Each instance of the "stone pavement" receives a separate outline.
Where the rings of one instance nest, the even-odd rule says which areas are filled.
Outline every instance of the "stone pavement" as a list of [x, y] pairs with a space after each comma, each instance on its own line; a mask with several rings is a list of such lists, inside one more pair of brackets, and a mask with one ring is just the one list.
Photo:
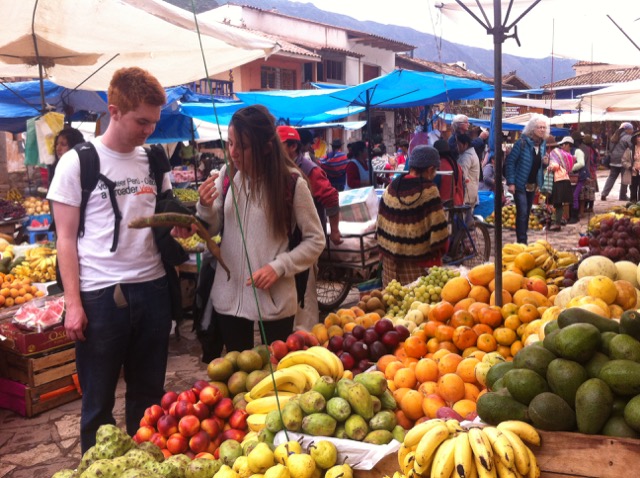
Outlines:
[[[7, 410], [0, 410], [0, 478], [48, 478], [60, 469], [76, 467], [81, 457], [79, 439], [80, 399], [29, 419], [21, 417]], [[192, 322], [186, 321], [180, 327], [181, 337], [179, 341], [172, 335], [170, 346], [166, 388], [181, 391], [191, 386], [195, 380], [206, 379], [206, 365], [199, 360], [200, 346], [191, 330]], [[564, 226], [561, 232], [529, 231], [529, 240], [533, 241], [539, 238], [545, 238], [557, 249], [576, 248], [580, 233], [586, 232], [588, 217], [576, 224]], [[618, 203], [619, 185], [616, 185], [606, 202], [601, 202], [598, 194], [595, 205], [595, 213], [605, 212]], [[118, 387], [115, 414], [118, 425], [122, 426], [124, 413], [124, 384], [122, 380]], [[503, 231], [503, 243], [513, 242], [515, 238], [515, 231]], [[601, 171], [598, 176], [601, 190], [609, 171]], [[354, 288], [354, 293], [347, 300], [358, 300]]]

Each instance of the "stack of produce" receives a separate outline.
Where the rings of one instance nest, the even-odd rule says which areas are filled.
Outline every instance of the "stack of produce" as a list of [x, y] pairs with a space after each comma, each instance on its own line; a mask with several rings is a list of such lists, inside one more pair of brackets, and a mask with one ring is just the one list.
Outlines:
[[16, 188], [12, 188], [8, 190], [6, 196], [6, 200], [9, 201], [13, 202], [20, 203], [24, 200], [22, 193]]
[[31, 215], [50, 214], [50, 208], [48, 200], [35, 197], [31, 196], [27, 196], [22, 203], [27, 215], [33, 216]]
[[27, 215], [27, 213], [25, 209], [22, 205], [15, 202], [6, 200], [0, 199], [0, 221], [7, 221], [21, 219]]
[[[311, 332], [312, 337], [305, 337], [304, 331], [297, 331], [292, 335], [301, 335], [305, 343], [312, 345], [322, 345], [327, 347], [330, 339], [336, 335], [342, 336], [346, 333], [351, 332], [355, 326], [372, 327], [384, 315], [385, 311], [380, 299], [377, 295], [373, 295], [368, 298], [367, 303], [371, 307], [377, 307], [376, 311], [371, 311], [367, 312], [358, 306], [354, 306], [348, 309], [340, 309], [334, 313], [329, 313], [322, 322], [313, 326]], [[298, 350], [290, 348], [296, 346], [295, 342], [290, 343], [291, 336], [286, 342], [278, 341], [274, 341], [271, 346], [274, 355], [278, 359], [285, 355], [289, 350]], [[380, 294], [380, 291], [373, 291], [372, 294], [376, 294]], [[315, 340], [315, 344], [310, 342]]]
[[173, 191], [177, 199], [181, 201], [186, 203], [193, 202], [197, 202], [199, 199], [199, 195], [198, 191], [194, 189], [184, 188], [174, 188]]
[[[545, 224], [547, 224], [550, 218], [550, 214], [545, 208], [536, 206], [532, 208], [529, 220], [529, 229], [534, 230], [542, 230]], [[502, 223], [504, 228], [509, 229], [515, 229], [515, 224], [516, 210], [515, 205], [509, 205], [502, 208]], [[495, 214], [493, 211], [486, 219], [486, 223], [493, 224], [495, 221]]]
[[26, 249], [24, 256], [16, 259], [15, 264], [11, 270], [12, 274], [21, 279], [28, 279], [33, 282], [47, 282], [56, 280], [56, 273], [57, 251], [53, 248], [45, 246]]
[[624, 259], [636, 263], [640, 262], [640, 218], [635, 217], [621, 216], [608, 215], [605, 218], [597, 216], [590, 221], [589, 242], [589, 250], [588, 255], [601, 255], [609, 258], [615, 261]]
[[394, 478], [409, 477], [470, 477], [474, 476], [491, 477], [536, 477], [540, 476], [540, 471], [535, 455], [525, 443], [540, 446], [540, 437], [537, 431], [527, 423], [512, 421], [502, 423], [497, 427], [472, 428], [464, 429], [457, 420], [432, 420], [415, 427], [406, 434], [404, 442], [398, 453], [398, 461], [402, 473], [395, 474]]
[[516, 243], [504, 245], [502, 251], [503, 270], [515, 270], [529, 277], [536, 275], [546, 279], [548, 273], [553, 270], [564, 269], [579, 261], [578, 256], [572, 252], [556, 250], [550, 243], [542, 239], [536, 241], [527, 245]]
[[546, 324], [543, 346], [528, 346], [519, 351], [512, 361], [495, 365], [487, 374], [487, 384], [492, 391], [481, 396], [477, 403], [478, 415], [487, 423], [494, 424], [513, 419], [530, 422], [537, 428], [545, 430], [560, 430], [612, 436], [640, 437], [640, 315], [635, 311], [626, 312], [619, 322], [589, 313], [574, 314], [568, 309], [560, 313], [557, 320]]
[[0, 273], [0, 308], [7, 308], [16, 305], [21, 305], [35, 298], [44, 296], [44, 292], [40, 291], [36, 286], [31, 285], [29, 279], [18, 279], [13, 275]]
[[204, 239], [200, 237], [197, 233], [196, 233], [186, 238], [176, 238], [177, 242], [188, 252], [200, 252], [204, 251], [205, 247], [205, 243]]

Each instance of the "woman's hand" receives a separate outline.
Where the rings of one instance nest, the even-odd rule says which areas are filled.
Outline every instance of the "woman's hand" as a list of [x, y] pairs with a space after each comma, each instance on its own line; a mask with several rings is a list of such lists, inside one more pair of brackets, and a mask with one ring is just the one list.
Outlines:
[[[258, 289], [268, 290], [279, 278], [277, 274], [273, 268], [269, 265], [265, 265], [253, 273], [253, 281], [255, 285]], [[250, 276], [247, 280], [245, 286], [251, 286], [252, 281]]]
[[216, 198], [220, 195], [219, 194], [215, 186], [215, 181], [218, 177], [220, 173], [213, 173], [199, 186], [198, 190], [200, 198], [200, 205], [207, 207], [211, 207]]

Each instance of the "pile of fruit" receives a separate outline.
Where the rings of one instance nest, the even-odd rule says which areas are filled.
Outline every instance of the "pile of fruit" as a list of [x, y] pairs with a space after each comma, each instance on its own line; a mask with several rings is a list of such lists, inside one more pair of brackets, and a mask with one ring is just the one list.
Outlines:
[[576, 314], [568, 309], [561, 312], [556, 320], [546, 324], [543, 346], [528, 346], [519, 351], [512, 361], [495, 365], [487, 374], [487, 386], [492, 390], [479, 398], [477, 404], [478, 415], [487, 423], [494, 424], [513, 419], [531, 422], [537, 428], [545, 430], [560, 430], [612, 436], [640, 437], [640, 337], [640, 315], [635, 311], [625, 312], [619, 322], [587, 312]]
[[177, 199], [178, 199], [182, 202], [197, 202], [199, 199], [199, 195], [198, 191], [194, 189], [184, 188], [174, 188], [173, 191]]
[[529, 277], [535, 275], [546, 279], [548, 273], [552, 271], [563, 270], [579, 261], [578, 257], [574, 252], [556, 250], [548, 241], [541, 239], [527, 245], [516, 243], [507, 244], [503, 246], [502, 252], [503, 270], [515, 270], [520, 273]]
[[23, 206], [15, 202], [6, 200], [0, 199], [0, 221], [5, 221], [21, 219], [27, 215], [27, 212]]
[[42, 283], [56, 280], [56, 272], [57, 250], [47, 246], [38, 246], [40, 247], [30, 248], [25, 250], [25, 255], [15, 259], [12, 265], [11, 273], [21, 279], [28, 279], [32, 282]]
[[205, 245], [205, 241], [196, 233], [186, 238], [176, 238], [177, 242], [188, 252], [194, 252], [192, 251], [200, 252], [204, 251]]
[[50, 212], [50, 208], [48, 200], [35, 197], [31, 196], [27, 196], [22, 203], [22, 204], [27, 214], [30, 215], [49, 214]]
[[[545, 224], [547, 224], [550, 218], [550, 214], [544, 207], [534, 206], [529, 217], [529, 229], [534, 230], [542, 230]], [[516, 209], [515, 205], [509, 205], [502, 208], [502, 224], [505, 229], [515, 229], [515, 225]], [[493, 225], [495, 221], [495, 213], [493, 212], [486, 218], [486, 222]]]
[[398, 461], [403, 477], [450, 477], [494, 476], [505, 477], [527, 476], [531, 477], [540, 476], [540, 470], [535, 456], [525, 443], [540, 446], [540, 437], [537, 431], [527, 423], [515, 421], [504, 422], [496, 427], [473, 427], [468, 429], [461, 427], [457, 420], [432, 420], [415, 427], [405, 435], [405, 439], [398, 453]]
[[29, 279], [18, 279], [13, 275], [0, 273], [0, 308], [8, 308], [17, 305], [21, 305], [35, 298], [44, 296], [44, 292], [40, 291], [36, 286], [31, 285]]
[[20, 203], [23, 201], [23, 196], [21, 192], [16, 188], [12, 188], [7, 191], [6, 198], [6, 200], [9, 201]]
[[624, 216], [618, 218], [613, 215], [609, 215], [603, 218], [599, 216], [599, 221], [595, 221], [595, 216], [590, 222], [591, 228], [589, 232], [589, 251], [588, 255], [602, 255], [616, 261], [624, 258], [637, 264], [640, 260], [640, 218]]

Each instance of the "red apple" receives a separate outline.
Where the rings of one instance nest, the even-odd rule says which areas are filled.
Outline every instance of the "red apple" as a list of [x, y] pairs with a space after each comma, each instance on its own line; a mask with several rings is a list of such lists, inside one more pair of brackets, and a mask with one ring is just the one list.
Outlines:
[[163, 448], [165, 449], [161, 449], [161, 453], [162, 452], [165, 459], [166, 459], [173, 455], [167, 448]]
[[388, 353], [386, 347], [383, 342], [379, 341], [374, 341], [369, 347], [369, 355], [371, 360], [377, 362], [379, 358]]
[[178, 432], [178, 422], [174, 416], [170, 415], [165, 415], [159, 419], [156, 425], [159, 433], [165, 437], [169, 437], [173, 434]]
[[546, 297], [548, 293], [548, 288], [545, 281], [543, 279], [536, 277], [532, 277], [525, 280], [525, 285], [528, 290], [538, 292], [542, 294]]
[[230, 428], [221, 434], [222, 438], [222, 442], [229, 439], [235, 440], [241, 443], [246, 433], [245, 431], [233, 428]]
[[393, 351], [397, 347], [400, 342], [400, 334], [394, 330], [392, 330], [385, 333], [382, 337], [382, 341], [385, 345], [389, 351]]
[[305, 339], [305, 345], [309, 347], [318, 346], [320, 345], [318, 338], [313, 334], [309, 333]]
[[350, 334], [346, 334], [343, 338], [342, 346], [342, 350], [349, 351], [351, 348], [358, 340], [354, 335]]
[[351, 332], [355, 338], [359, 340], [363, 338], [366, 329], [364, 326], [360, 325], [355, 325], [357, 326], [354, 326]]
[[357, 360], [361, 360], [369, 357], [369, 353], [368, 344], [358, 341], [353, 344], [349, 350], [349, 353]]
[[139, 422], [139, 427], [141, 427], [149, 425], [144, 415], [143, 416]]
[[197, 454], [196, 454], [195, 458], [198, 459], [200, 458], [212, 460], [216, 459], [212, 456], [214, 455], [208, 452], [201, 452]]
[[195, 393], [191, 390], [188, 390], [181, 392], [178, 396], [177, 400], [185, 400], [193, 404], [196, 403], [197, 399]]
[[344, 340], [342, 336], [337, 335], [333, 335], [329, 340], [328, 345], [328, 349], [335, 353], [339, 352], [339, 351], [343, 350], [343, 344]]
[[289, 351], [293, 351], [302, 350], [304, 346], [305, 345], [304, 340], [301, 335], [295, 334], [290, 334], [286, 340], [286, 344], [289, 350]]
[[231, 415], [228, 420], [229, 423], [232, 428], [243, 430], [247, 427], [247, 420], [248, 414], [245, 410], [241, 409], [236, 409]]
[[375, 331], [376, 330], [372, 327], [366, 329], [363, 338], [364, 344], [365, 342], [368, 346], [369, 345], [378, 340], [379, 340], [379, 334]]
[[197, 403], [193, 405], [193, 409], [194, 409], [193, 415], [194, 415], [201, 421], [207, 418], [209, 418], [210, 414], [210, 409], [207, 405], [200, 401], [197, 402]]
[[272, 355], [278, 360], [282, 359], [289, 351], [289, 349], [284, 341], [280, 340], [275, 340], [271, 345]]
[[193, 391], [197, 399], [198, 397], [199, 399], [199, 395], [202, 389], [208, 386], [210, 386], [208, 382], [205, 380], [197, 380], [193, 385], [191, 390]]
[[180, 419], [178, 425], [178, 429], [181, 434], [186, 437], [190, 437], [196, 434], [200, 429], [200, 420], [194, 415], [186, 415]]
[[154, 428], [150, 426], [146, 425], [139, 428], [135, 434], [138, 438], [138, 443], [149, 441], [152, 435], [156, 432]]
[[164, 409], [160, 405], [154, 404], [146, 409], [144, 413], [144, 418], [147, 424], [151, 426], [155, 426], [159, 418], [165, 414]]
[[166, 446], [167, 438], [161, 434], [157, 432], [151, 436], [149, 441], [153, 443], [161, 449], [166, 448]]
[[208, 448], [210, 443], [210, 439], [208, 434], [204, 431], [200, 430], [189, 439], [189, 447], [192, 452], [196, 454], [199, 453], [206, 452]]
[[207, 433], [211, 439], [215, 438], [220, 434], [221, 428], [218, 422], [215, 418], [207, 418], [202, 420], [200, 425], [201, 429]]
[[203, 388], [200, 393], [199, 397], [200, 401], [211, 407], [215, 406], [220, 399], [222, 398], [222, 394], [218, 388], [214, 386], [209, 385]]
[[161, 399], [160, 405], [164, 410], [168, 411], [172, 403], [173, 403], [178, 400], [177, 399], [178, 395], [175, 391], [169, 391], [165, 393]]
[[213, 412], [216, 416], [221, 418], [226, 419], [231, 416], [234, 410], [233, 402], [231, 398], [226, 397], [221, 399], [215, 407]]
[[194, 403], [184, 400], [177, 400], [175, 408], [175, 416], [179, 419], [187, 415], [194, 415]]
[[392, 321], [388, 319], [382, 319], [375, 323], [374, 328], [377, 334], [381, 336], [383, 335], [394, 328], [394, 325]]
[[184, 452], [185, 456], [187, 456], [190, 460], [194, 460], [195, 458], [195, 452], [194, 454], [191, 450], [187, 449], [188, 450]]
[[213, 454], [219, 447], [222, 442], [222, 433], [219, 433], [217, 437], [211, 440], [208, 450], [208, 452]]
[[219, 430], [222, 431], [224, 430], [226, 423], [225, 419], [217, 416], [214, 413], [210, 418], [215, 419], [218, 424]]

